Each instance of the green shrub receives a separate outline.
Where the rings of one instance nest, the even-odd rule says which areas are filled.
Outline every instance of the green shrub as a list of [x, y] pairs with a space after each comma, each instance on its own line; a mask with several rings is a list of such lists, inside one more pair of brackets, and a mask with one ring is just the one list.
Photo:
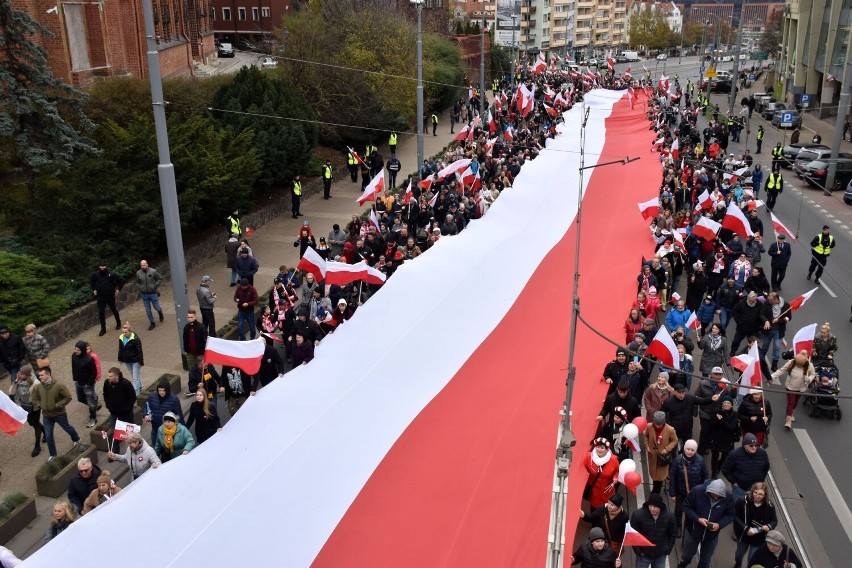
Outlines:
[[70, 304], [63, 294], [67, 287], [65, 279], [57, 276], [54, 267], [30, 255], [0, 251], [0, 322], [19, 332], [29, 323], [43, 324], [55, 320], [66, 313]]
[[43, 482], [48, 481], [68, 465], [76, 461], [89, 446], [81, 444], [64, 454], [58, 456], [50, 462], [47, 462], [40, 466], [35, 475], [36, 480]]
[[0, 521], [5, 520], [12, 512], [15, 509], [28, 500], [28, 496], [21, 492], [15, 492], [5, 496], [1, 502], [0, 500]]

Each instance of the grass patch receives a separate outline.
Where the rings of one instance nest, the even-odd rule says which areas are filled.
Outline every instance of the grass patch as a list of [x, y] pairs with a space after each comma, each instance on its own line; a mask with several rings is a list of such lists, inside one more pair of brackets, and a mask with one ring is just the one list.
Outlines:
[[5, 496], [0, 503], [0, 521], [4, 521], [15, 509], [28, 500], [28, 496], [21, 492], [15, 492]]

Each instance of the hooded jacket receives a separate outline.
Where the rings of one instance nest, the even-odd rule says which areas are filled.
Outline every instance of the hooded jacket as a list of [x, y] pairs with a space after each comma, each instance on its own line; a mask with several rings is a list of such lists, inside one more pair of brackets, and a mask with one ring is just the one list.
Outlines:
[[119, 362], [130, 364], [137, 363], [144, 367], [144, 359], [141, 339], [132, 331], [130, 337], [126, 338], [122, 332], [118, 339], [118, 354], [117, 358]]
[[[707, 542], [717, 538], [722, 530], [734, 520], [734, 501], [731, 493], [726, 490], [722, 480], [714, 480], [709, 483], [697, 486], [692, 489], [684, 502], [685, 530], [690, 531], [693, 537], [700, 542]], [[711, 523], [719, 523], [719, 531], [712, 531], [697, 522], [701, 518], [707, 519]], [[710, 487], [723, 491], [725, 495], [717, 501], [713, 500], [707, 492]]]
[[97, 367], [93, 358], [87, 353], [87, 344], [83, 341], [78, 341], [74, 346], [82, 352], [79, 356], [75, 353], [71, 356], [72, 370], [72, 377], [74, 382], [84, 386], [90, 386], [94, 385], [97, 375]]

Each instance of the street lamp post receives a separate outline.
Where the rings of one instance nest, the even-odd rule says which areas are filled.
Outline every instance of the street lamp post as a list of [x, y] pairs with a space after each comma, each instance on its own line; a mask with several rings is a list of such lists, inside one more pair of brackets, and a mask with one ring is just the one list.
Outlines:
[[422, 10], [425, 0], [410, 0], [410, 2], [416, 6], [417, 12], [417, 86], [416, 97], [417, 115], [416, 119], [417, 129], [417, 143], [418, 169], [422, 165], [425, 158], [424, 153], [424, 104], [423, 81], [422, 30]]
[[483, 117], [486, 109], [485, 78], [485, 39], [486, 31], [485, 4], [486, 0], [483, 0], [482, 13], [481, 38], [480, 45], [481, 52], [480, 65], [480, 112]]
[[513, 92], [515, 88], [515, 57], [517, 46], [516, 34], [517, 30], [517, 23], [518, 17], [514, 12], [511, 16], [512, 22], [512, 47], [511, 54], [512, 60], [510, 63], [510, 78]]
[[832, 151], [829, 163], [824, 190], [824, 195], [830, 195], [834, 185], [836, 177], [838, 157], [844, 133], [843, 127], [847, 116], [852, 95], [852, 62], [849, 61], [849, 56], [852, 52], [852, 48], [847, 48], [847, 59], [844, 63], [845, 68], [833, 140], [832, 147]]

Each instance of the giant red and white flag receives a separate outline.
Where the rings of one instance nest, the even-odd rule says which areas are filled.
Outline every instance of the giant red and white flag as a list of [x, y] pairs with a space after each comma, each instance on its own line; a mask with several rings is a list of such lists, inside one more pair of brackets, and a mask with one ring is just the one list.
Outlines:
[[[628, 266], [647, 249], [647, 227], [630, 204], [646, 198], [659, 186], [659, 163], [649, 159], [631, 163], [623, 174], [607, 168], [589, 169], [582, 186], [577, 183], [581, 156], [575, 151], [584, 109], [579, 105], [567, 112], [546, 152], [524, 164], [514, 182], [472, 227], [398, 267], [393, 276], [341, 327], [321, 341], [310, 365], [300, 366], [257, 392], [231, 419], [221, 433], [122, 492], [121, 497], [72, 526], [26, 559], [29, 568], [66, 566], [69, 558], [83, 558], [102, 545], [104, 536], [168, 492], [170, 508], [186, 514], [158, 535], [157, 546], [146, 548], [144, 563], [153, 566], [269, 566], [280, 565], [360, 568], [386, 565], [417, 551], [417, 566], [506, 566], [540, 565], [552, 507], [554, 413], [541, 411], [564, 401], [564, 368], [571, 331], [565, 318], [531, 318], [547, 296], [549, 313], [569, 313], [572, 295], [550, 293], [574, 258], [578, 198], [582, 196], [583, 215], [595, 226], [596, 246], [608, 255], [580, 254], [584, 318], [601, 323], [606, 335], [617, 335], [621, 326], [611, 307], [635, 299], [635, 282], [612, 278], [604, 266]], [[586, 167], [605, 161], [607, 156], [631, 156], [647, 150], [647, 120], [643, 112], [630, 111], [625, 91], [597, 90], [584, 94], [584, 106], [591, 109], [586, 130]], [[576, 439], [592, 440], [605, 383], [590, 381], [575, 391], [570, 410]], [[576, 347], [586, 365], [597, 368], [611, 360], [611, 345], [583, 327], [577, 329]], [[565, 510], [578, 511], [586, 478], [580, 458], [572, 461]], [[451, 348], [437, 358], [433, 352], [398, 347], [415, 344], [424, 337], [438, 337]], [[187, 479], [216, 479], [216, 490], [199, 500], [197, 492], [181, 490]], [[517, 337], [537, 337], [536, 357], [517, 357]], [[364, 351], [377, 330], [392, 338], [396, 347]], [[275, 542], [275, 546], [221, 546], [223, 534], [234, 542]], [[564, 528], [565, 549], [574, 550], [576, 522]], [[458, 296], [476, 289], [476, 301], [459, 310]], [[627, 173], [632, 183], [619, 185], [619, 200], [613, 201], [612, 187]], [[493, 460], [470, 460], [471, 455], [506, 456], [496, 468]], [[417, 368], [416, 376], [400, 379], [400, 369]], [[341, 424], [346, 424], [346, 444], [340, 444]]]
[[740, 208], [733, 204], [732, 206], [728, 207], [724, 219], [723, 217], [722, 227], [730, 230], [744, 238], [752, 237], [753, 232], [748, 221]]
[[297, 265], [297, 269], [313, 274], [317, 282], [324, 280], [326, 272], [326, 262], [317, 252], [314, 248], [308, 247]]
[[797, 297], [790, 302], [790, 307], [791, 311], [795, 311], [801, 308], [811, 297], [818, 289], [820, 287], [818, 286], [813, 289]]
[[674, 369], [679, 369], [679, 354], [675, 343], [670, 333], [665, 326], [661, 326], [657, 332], [654, 338], [649, 344], [645, 352], [645, 356], [653, 356], [657, 358], [661, 364]]
[[795, 240], [795, 235], [775, 216], [774, 212], [770, 212], [772, 225], [775, 232], [777, 234], [783, 233], [790, 237], [793, 240]]
[[204, 359], [207, 364], [215, 364], [238, 368], [250, 375], [254, 375], [259, 371], [265, 348], [265, 341], [261, 338], [245, 341], [228, 340], [210, 337], [207, 341]]
[[647, 219], [655, 217], [659, 215], [659, 207], [660, 203], [658, 197], [653, 198], [653, 199], [637, 204], [643, 219], [647, 220]]
[[376, 195], [381, 194], [384, 188], [384, 179], [385, 171], [384, 169], [371, 179], [371, 180], [367, 185], [361, 195], [357, 200], [358, 205], [362, 205], [368, 201], [376, 201]]
[[802, 328], [795, 333], [793, 340], [793, 351], [795, 355], [803, 350], [807, 352], [809, 357], [812, 355], [814, 341], [817, 331], [817, 324], [813, 323]]
[[622, 542], [622, 546], [648, 546], [652, 547], [656, 545], [643, 535], [631, 526], [630, 522], [628, 521], [625, 528], [624, 538]]
[[706, 217], [701, 216], [694, 226], [692, 230], [691, 234], [709, 241], [715, 239], [718, 232], [721, 228], [720, 224]]
[[[28, 413], [22, 408], [13, 402], [5, 392], [0, 391], [0, 430], [13, 437], [26, 422]], [[11, 380], [14, 381], [16, 377], [12, 377]]]

